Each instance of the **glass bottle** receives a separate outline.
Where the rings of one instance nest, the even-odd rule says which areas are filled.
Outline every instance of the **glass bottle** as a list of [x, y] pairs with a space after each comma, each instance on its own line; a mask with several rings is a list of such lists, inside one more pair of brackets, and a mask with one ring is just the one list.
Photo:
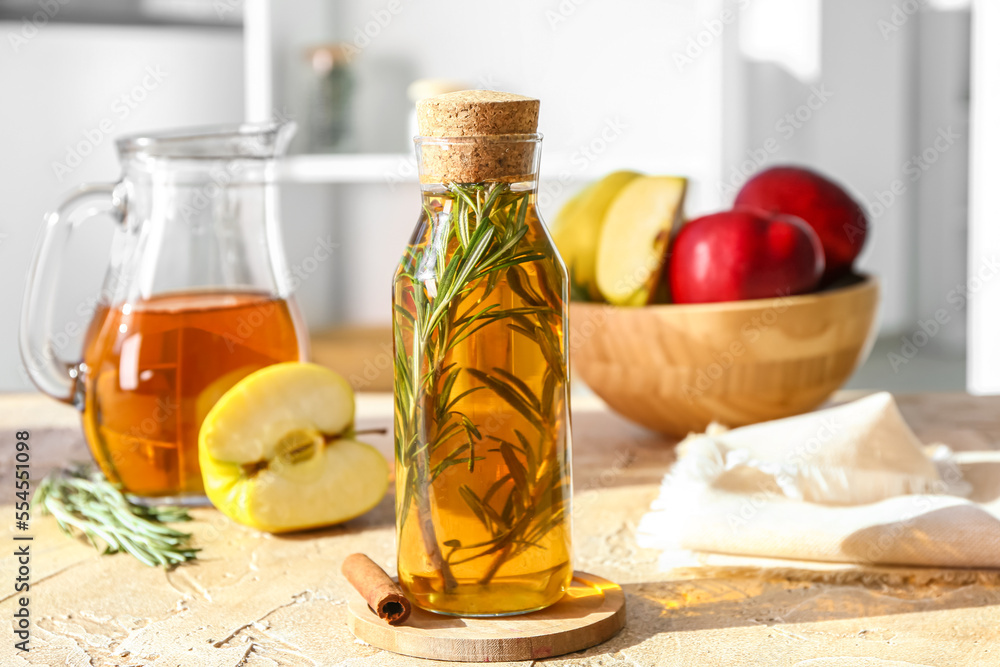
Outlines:
[[[435, 612], [467, 616], [508, 615], [541, 609], [560, 599], [572, 576], [570, 507], [571, 497], [567, 329], [568, 274], [535, 207], [541, 136], [536, 133], [538, 101], [502, 93], [466, 91], [423, 100], [418, 107], [422, 136], [415, 138], [421, 179], [421, 215], [393, 280], [395, 420], [398, 568], [400, 584], [416, 605]], [[511, 117], [498, 124], [497, 114]]]
[[[272, 363], [304, 359], [307, 353], [306, 333], [293, 298], [278, 226], [274, 158], [283, 152], [295, 126], [271, 123], [121, 138], [117, 145], [124, 172], [116, 184], [84, 186], [49, 216], [29, 274], [21, 322], [20, 349], [29, 377], [44, 392], [81, 409], [85, 435], [92, 454], [108, 479], [133, 496], [192, 503], [206, 502], [198, 460], [198, 433], [203, 420], [216, 401], [243, 377]], [[117, 223], [101, 297], [75, 310], [90, 316], [81, 358], [58, 354], [64, 332], [51, 326], [70, 235], [97, 213], [107, 214]]]

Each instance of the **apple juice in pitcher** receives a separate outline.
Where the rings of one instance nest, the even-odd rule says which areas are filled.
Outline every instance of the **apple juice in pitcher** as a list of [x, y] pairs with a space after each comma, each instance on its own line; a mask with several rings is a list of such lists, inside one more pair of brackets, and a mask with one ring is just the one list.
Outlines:
[[567, 273], [536, 210], [537, 172], [540, 137], [536, 132], [538, 100], [488, 91], [465, 91], [427, 99], [418, 104], [421, 215], [394, 278], [395, 421], [398, 570], [401, 585], [415, 604], [434, 612], [472, 616], [507, 615], [541, 609], [560, 599], [571, 578], [569, 407], [567, 367]]
[[198, 462], [198, 433], [205, 416], [223, 394], [247, 375], [270, 364], [300, 359], [295, 318], [288, 302], [265, 293], [196, 291], [161, 295], [104, 312], [101, 329], [88, 343], [84, 356], [85, 372], [84, 430], [95, 457], [109, 479], [138, 496], [182, 496], [204, 492]]
[[[121, 138], [117, 145], [123, 165], [122, 179], [116, 184], [84, 186], [49, 217], [29, 277], [21, 325], [20, 350], [30, 377], [41, 390], [82, 410], [87, 445], [107, 478], [135, 497], [182, 502], [205, 502], [198, 452], [199, 431], [205, 416], [223, 394], [245, 376], [270, 364], [305, 359], [307, 343], [293, 297], [278, 227], [274, 159], [283, 152], [295, 126], [288, 124], [266, 123]], [[117, 223], [101, 299], [85, 335], [82, 359], [62, 360], [54, 354], [58, 332], [51, 330], [63, 256], [70, 234], [96, 213], [104, 213]]]

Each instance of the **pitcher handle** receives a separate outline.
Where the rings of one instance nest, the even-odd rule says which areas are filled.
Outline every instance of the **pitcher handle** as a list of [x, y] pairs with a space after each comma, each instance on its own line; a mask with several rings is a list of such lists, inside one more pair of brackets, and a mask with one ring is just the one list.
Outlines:
[[116, 184], [88, 184], [80, 187], [53, 212], [47, 214], [43, 231], [35, 250], [28, 275], [20, 322], [19, 341], [20, 352], [28, 377], [41, 391], [57, 399], [82, 409], [82, 397], [78, 395], [76, 384], [78, 364], [65, 362], [58, 357], [57, 350], [63, 343], [54, 343], [53, 312], [62, 266], [67, 262], [66, 247], [72, 233], [83, 222], [101, 214], [107, 214], [120, 223], [124, 218], [124, 200], [116, 194]]

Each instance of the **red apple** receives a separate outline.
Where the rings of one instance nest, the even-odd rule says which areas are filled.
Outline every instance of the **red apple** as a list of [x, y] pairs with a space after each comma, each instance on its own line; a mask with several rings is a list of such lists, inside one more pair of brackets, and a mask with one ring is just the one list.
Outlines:
[[750, 178], [736, 196], [734, 208], [754, 208], [768, 214], [780, 213], [800, 217], [816, 231], [823, 246], [826, 266], [823, 282], [828, 283], [848, 273], [854, 260], [862, 250], [867, 234], [868, 223], [864, 210], [843, 188], [833, 181], [809, 169], [791, 166], [777, 166], [765, 170]]
[[674, 241], [669, 263], [669, 279], [673, 300], [677, 303], [699, 303], [764, 298], [809, 292], [817, 287], [824, 270], [823, 249], [818, 236], [807, 224], [795, 217], [783, 215], [767, 217], [748, 208], [711, 214], [692, 221], [683, 226]]

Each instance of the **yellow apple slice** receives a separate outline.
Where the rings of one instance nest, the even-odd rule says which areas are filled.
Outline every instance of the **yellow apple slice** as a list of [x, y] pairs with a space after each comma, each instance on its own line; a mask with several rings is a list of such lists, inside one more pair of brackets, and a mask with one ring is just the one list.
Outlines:
[[200, 430], [199, 461], [207, 496], [219, 510], [237, 522], [270, 532], [285, 532], [340, 523], [369, 511], [384, 497], [388, 487], [388, 463], [375, 448], [353, 439], [354, 399], [350, 384], [335, 372], [314, 364], [290, 362], [270, 366], [248, 375], [222, 396], [209, 412]]
[[554, 226], [553, 239], [567, 267], [573, 284], [586, 291], [590, 300], [600, 300], [601, 296], [595, 278], [595, 267], [598, 242], [608, 207], [623, 188], [642, 174], [631, 171], [618, 171], [609, 174], [586, 188], [567, 202], [557, 216]]
[[618, 305], [645, 305], [656, 292], [663, 273], [663, 265], [672, 230], [681, 218], [687, 182], [686, 178], [667, 176], [645, 176], [630, 181], [618, 194], [608, 207], [598, 245], [596, 264], [596, 282], [601, 293], [608, 302]]

